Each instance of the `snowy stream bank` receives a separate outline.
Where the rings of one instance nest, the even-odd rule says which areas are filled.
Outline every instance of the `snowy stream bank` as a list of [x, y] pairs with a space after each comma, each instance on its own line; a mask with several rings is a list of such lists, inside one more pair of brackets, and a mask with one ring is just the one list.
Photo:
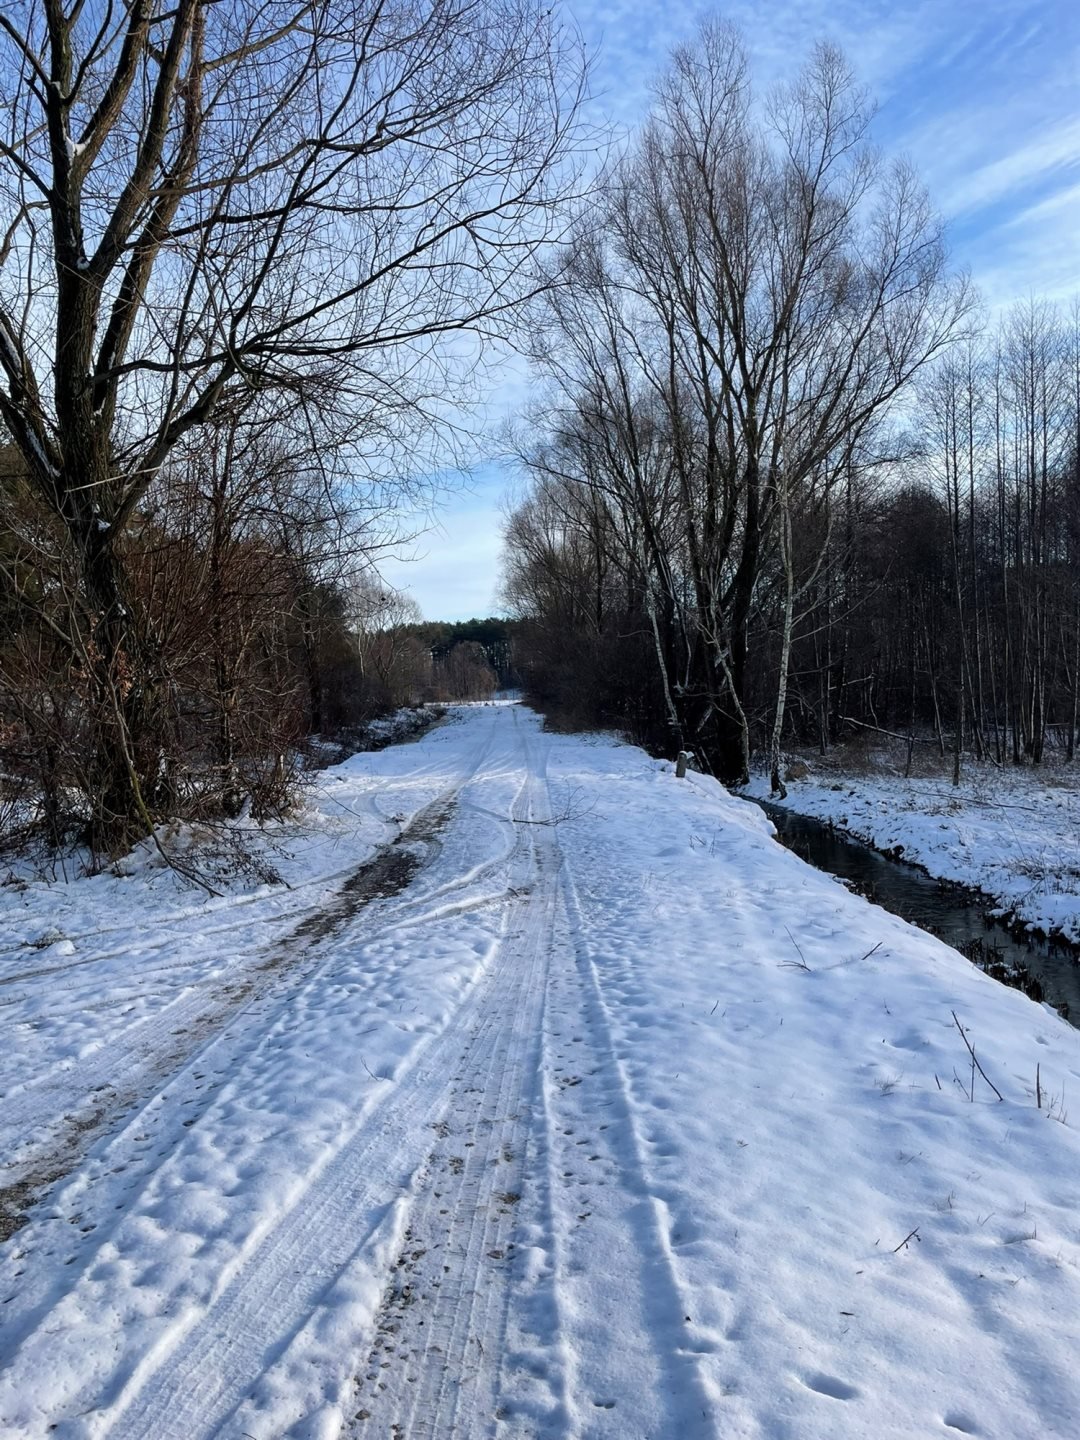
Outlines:
[[906, 778], [896, 773], [844, 773], [842, 761], [790, 783], [786, 801], [774, 801], [766, 776], [755, 775], [744, 793], [826, 823], [881, 852], [923, 867], [929, 875], [989, 895], [998, 915], [1080, 946], [1080, 776], [1068, 768], [1041, 771], [970, 765], [959, 788], [940, 776]]
[[759, 799], [758, 803], [773, 822], [779, 841], [801, 858], [838, 879], [858, 893], [943, 940], [994, 977], [1039, 1001], [1046, 1001], [1074, 1024], [1080, 1025], [1080, 948], [1062, 941], [1051, 941], [991, 913], [1000, 911], [993, 899], [967, 887], [933, 878], [922, 867], [883, 854], [834, 826], [779, 804]]

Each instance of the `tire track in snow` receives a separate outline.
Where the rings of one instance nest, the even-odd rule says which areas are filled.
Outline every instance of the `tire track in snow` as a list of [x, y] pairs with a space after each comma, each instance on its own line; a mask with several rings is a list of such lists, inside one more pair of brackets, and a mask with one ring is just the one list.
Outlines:
[[449, 1103], [437, 1124], [438, 1144], [429, 1160], [393, 1280], [378, 1317], [376, 1341], [359, 1378], [351, 1435], [432, 1440], [488, 1433], [495, 1409], [511, 1285], [517, 1205], [521, 1198], [524, 1157], [535, 1112], [540, 1027], [557, 895], [556, 854], [549, 830], [525, 828], [547, 824], [541, 804], [546, 795], [529, 750], [525, 746], [527, 785], [512, 814], [519, 836], [518, 890], [527, 889], [510, 912], [491, 992], [455, 1068]]
[[[342, 1289], [378, 1264], [384, 1272], [392, 1254], [379, 1258], [396, 1236], [402, 1200], [423, 1150], [394, 1177], [398, 1158], [409, 1154], [423, 1132], [423, 1115], [445, 1105], [444, 1080], [461, 1045], [461, 1030], [474, 1024], [486, 980], [482, 977], [440, 1024], [445, 1025], [404, 1058], [395, 1089], [366, 1091], [367, 1104], [354, 1127], [311, 1171], [278, 1219], [251, 1235], [218, 1277], [209, 1312], [186, 1297], [177, 1316], [160, 1317], [153, 1346], [138, 1341], [134, 1375], [118, 1358], [114, 1381], [82, 1391], [90, 1434], [109, 1434], [115, 1419], [123, 1434], [192, 1440], [220, 1423], [209, 1416], [236, 1406], [250, 1388], [272, 1385], [276, 1368], [300, 1364], [296, 1354], [326, 1311], [340, 1309]], [[265, 1030], [265, 995], [236, 1041], [218, 1034], [189, 1067], [193, 1081], [226, 1076], [233, 1102], [274, 1065], [274, 1055], [264, 1053], [286, 1032], [305, 1032], [302, 996], [315, 996], [315, 1011], [336, 1005], [337, 988], [362, 989], [374, 997], [393, 983], [395, 973], [408, 971], [408, 956], [358, 966], [350, 961], [347, 931], [325, 953], [317, 952], [317, 970], [275, 1001], [276, 1024]], [[137, 1214], [154, 1214], [146, 1195], [158, 1194], [157, 1178], [174, 1164], [159, 1158], [189, 1133], [197, 1140], [204, 1121], [211, 1138], [228, 1135], [226, 1096], [204, 1096], [195, 1109], [175, 1076], [108, 1145], [101, 1157], [107, 1170], [122, 1160], [127, 1187], [144, 1186], [119, 1209]], [[65, 1273], [65, 1293], [95, 1282], [93, 1271], [117, 1265], [109, 1241], [122, 1216], [86, 1242], [62, 1224], [44, 1228], [62, 1244], [75, 1244], [79, 1270]], [[402, 925], [397, 901], [382, 900], [372, 914], [375, 924], [360, 936], [365, 950]], [[52, 1344], [47, 1333], [31, 1333], [50, 1308], [49, 1296], [22, 1332], [40, 1363]], [[486, 780], [490, 742], [455, 788], [456, 795], [474, 779]], [[75, 1188], [96, 1190], [91, 1164], [55, 1198], [76, 1202]], [[202, 1346], [203, 1366], [188, 1370], [178, 1348], [189, 1341]], [[206, 1375], [214, 1375], [225, 1350], [234, 1358], [212, 1395], [206, 1389]], [[178, 1391], [199, 1396], [202, 1410], [182, 1410], [173, 1404]], [[266, 1332], [267, 1304], [279, 1303], [281, 1322]], [[459, 863], [459, 855], [443, 853], [440, 867]], [[447, 851], [462, 839], [452, 826]], [[118, 1199], [115, 1180], [104, 1202]], [[491, 764], [494, 776], [512, 772]], [[276, 1420], [269, 1433], [278, 1438], [281, 1428]], [[9, 1328], [12, 1352], [19, 1342]], [[124, 1429], [129, 1407], [135, 1419]], [[86, 1217], [72, 1213], [71, 1225]], [[414, 1096], [402, 1107], [400, 1096]]]
[[[605, 998], [587, 945], [577, 896], [566, 861], [560, 857], [559, 884], [560, 919], [568, 942], [552, 967], [543, 1036], [545, 1134], [535, 1160], [545, 1171], [550, 1229], [545, 1235], [542, 1213], [528, 1237], [545, 1259], [519, 1294], [512, 1316], [512, 1342], [531, 1365], [504, 1368], [498, 1410], [506, 1434], [595, 1437], [703, 1440], [719, 1435], [713, 1394], [700, 1369], [700, 1355], [712, 1352], [712, 1341], [695, 1338], [689, 1300], [677, 1277], [664, 1203], [650, 1174], [629, 1080], [615, 1046]], [[556, 1407], [545, 1417], [531, 1377], [547, 1345], [554, 1312], [568, 1369], [569, 1418]], [[610, 1333], [619, 1333], [618, 1373], [629, 1389], [613, 1384]]]
[[[297, 902], [302, 894], [340, 882], [346, 883], [360, 867], [354, 863], [294, 882], [283, 892], [246, 894], [155, 916], [154, 922], [164, 933], [160, 939], [140, 939], [137, 948], [140, 953], [177, 947], [177, 928], [189, 926], [200, 942], [255, 925], [287, 924], [308, 913], [326, 909], [327, 898]], [[66, 974], [132, 953], [131, 943], [53, 965], [39, 965], [13, 973], [3, 973], [3, 965], [25, 954], [27, 945], [0, 950], [0, 990], [21, 982]], [[379, 806], [380, 795], [375, 790], [361, 797], [372, 818], [397, 831], [375, 849], [395, 844], [428, 807], [451, 793], [443, 790], [424, 806], [420, 806], [401, 824], [401, 817], [384, 814]], [[131, 936], [131, 921], [118, 926], [106, 926], [84, 931], [64, 932], [63, 939], [79, 943], [116, 936]], [[390, 777], [398, 805], [402, 791], [416, 788], [420, 781], [437, 773], [440, 765], [435, 760], [406, 775]], [[475, 775], [492, 749], [492, 735], [486, 736], [478, 751], [479, 757], [451, 789], [455, 795]], [[206, 925], [207, 919], [259, 906], [268, 912]], [[140, 977], [180, 969], [190, 962], [184, 961], [140, 971]], [[348, 809], [330, 793], [323, 796], [323, 802]], [[16, 1004], [21, 997], [0, 997], [0, 1007]], [[88, 993], [96, 982], [87, 980]]]
[[[449, 818], [445, 796], [421, 813], [400, 837], [355, 871], [330, 908], [302, 922], [259, 959], [231, 972], [225, 980], [209, 987], [189, 985], [149, 1017], [143, 1017], [130, 1028], [126, 1048], [119, 1049], [120, 1037], [23, 1085], [4, 1097], [6, 1125], [34, 1136], [30, 1150], [8, 1165], [9, 1176], [0, 1190], [0, 1241], [19, 1228], [24, 1210], [39, 1194], [69, 1171], [83, 1153], [134, 1103], [140, 1093], [182, 1067], [254, 1001], [263, 998], [280, 1004], [284, 990], [306, 984], [323, 961], [316, 947], [332, 931], [324, 928], [328, 919], [344, 922], [379, 894], [379, 885], [394, 882], [401, 843], [436, 839], [429, 822]], [[58, 1117], [60, 1124], [43, 1132], [34, 1126], [44, 1107]], [[85, 1095], [83, 1104], [72, 1105], [72, 1095]]]
[[[501, 965], [515, 959], [519, 986], [491, 1007], [463, 1060], [378, 1322], [377, 1340], [362, 1371], [351, 1438], [446, 1440], [498, 1435], [704, 1440], [717, 1434], [686, 1310], [634, 1121], [627, 1082], [616, 1055], [554, 827], [545, 769], [521, 735], [532, 782], [529, 811], [516, 817], [532, 852], [535, 877], [523, 936], [509, 944]], [[612, 1390], [609, 1318], [620, 1337], [620, 1374], [634, 1376], [630, 1389]]]
[[[222, 1280], [207, 1309], [174, 1325], [155, 1367], [135, 1376], [117, 1397], [101, 1434], [111, 1440], [189, 1440], [200, 1435], [245, 1433], [272, 1415], [273, 1435], [282, 1435], [291, 1419], [274, 1409], [275, 1374], [296, 1371], [307, 1337], [351, 1277], [381, 1258], [384, 1271], [392, 1257], [384, 1248], [400, 1237], [405, 1198], [421, 1183], [431, 1130], [439, 1125], [446, 1108], [445, 1076], [459, 1066], [462, 1046], [492, 1033], [491, 1016], [512, 1014], [523, 983], [515, 944], [509, 941], [509, 953], [499, 955], [444, 1028], [430, 1040], [389, 1093], [377, 1116], [364, 1116], [265, 1234], [254, 1236]], [[371, 1322], [367, 1314], [358, 1323], [356, 1344]], [[274, 1316], [274, 1337], [266, 1335], [265, 1316]], [[491, 1072], [499, 1071], [498, 1056], [491, 1055]]]
[[[75, 1235], [63, 1225], [31, 1225], [26, 1236], [17, 1235], [0, 1260], [0, 1304], [18, 1295], [17, 1314], [5, 1316], [5, 1340], [9, 1354], [26, 1342], [56, 1300], [49, 1290], [48, 1269], [75, 1244], [76, 1253], [63, 1263], [74, 1267], [66, 1277], [68, 1288], [80, 1283], [101, 1259], [117, 1223], [114, 1208], [126, 1213], [136, 1207], [192, 1126], [218, 1118], [237, 1091], [236, 1075], [260, 1063], [313, 986], [331, 977], [340, 961], [335, 949], [325, 953], [314, 945], [278, 977], [278, 983], [250, 996], [240, 1010], [233, 1011], [162, 1085], [124, 1114], [120, 1127], [75, 1173], [70, 1183], [55, 1187], [46, 1219], [66, 1215]], [[35, 1197], [14, 1185], [0, 1195], [12, 1205], [27, 1204]], [[101, 1108], [91, 1119], [99, 1132], [108, 1129], [113, 1119], [103, 1098]], [[66, 1175], [73, 1158], [68, 1151], [58, 1158], [63, 1168], [57, 1176], [44, 1175], [42, 1186]], [[380, 983], [391, 983], [403, 966], [390, 964], [380, 967]], [[122, 1175], [125, 1201], [116, 1207], [115, 1177]], [[73, 1136], [89, 1146], [94, 1137], [88, 1125]], [[378, 925], [364, 941], [375, 944], [384, 931]]]
[[[294, 882], [283, 891], [221, 897], [155, 916], [155, 923], [165, 932], [162, 938], [140, 941], [139, 951], [165, 949], [176, 945], [178, 928], [189, 926], [201, 937], [222, 935], [247, 926], [286, 922], [305, 911], [323, 908], [326, 898], [296, 904], [298, 897], [312, 890], [345, 880], [357, 869], [354, 863]], [[0, 949], [0, 988], [40, 977], [62, 974], [129, 954], [132, 946], [126, 943], [115, 949], [97, 951], [91, 955], [53, 965], [41, 965], [11, 974], [2, 973], [4, 966], [25, 956], [28, 947], [25, 942], [16, 947]], [[123, 924], [78, 931], [64, 931], [62, 938], [78, 944], [131, 936], [131, 923], [129, 919]], [[370, 813], [370, 817], [393, 831], [395, 822], [377, 808], [378, 792], [372, 792], [362, 797]], [[208, 926], [203, 923], [210, 917], [234, 915], [238, 910], [267, 909], [266, 915], [249, 915]], [[323, 797], [323, 803], [341, 805], [331, 793]], [[2, 999], [0, 1005], [10, 1004], [10, 1000]], [[391, 833], [386, 844], [397, 837]]]
[[[543, 765], [520, 734], [527, 778], [509, 816], [491, 816], [516, 832], [504, 933], [494, 961], [439, 1031], [417, 1046], [395, 1078], [318, 1159], [277, 1212], [251, 1228], [204, 1299], [158, 1315], [150, 1342], [78, 1398], [86, 1434], [104, 1440], [197, 1440], [210, 1436], [306, 1437], [364, 1410], [354, 1435], [422, 1440], [502, 1434], [695, 1440], [716, 1431], [698, 1419], [705, 1391], [682, 1315], [681, 1294], [633, 1114], [633, 1100], [613, 1044], [602, 993], [588, 956], [573, 890], [562, 864]], [[635, 1325], [618, 1324], [634, 1348], [637, 1379], [618, 1397], [607, 1386], [598, 1308], [614, 1300], [633, 1311]], [[276, 998], [276, 1033], [305, 1024], [301, 999], [344, 971], [340, 935], [329, 948], [313, 937], [316, 969]], [[258, 1081], [267, 1032], [248, 1023], [237, 1044], [214, 1038], [233, 1094]], [[378, 1298], [374, 1276], [400, 1261], [380, 1315], [382, 1343], [365, 1367]], [[151, 1188], [169, 1163], [131, 1154], [143, 1134], [114, 1142]], [[374, 936], [421, 921], [382, 901]], [[406, 891], [437, 919], [447, 882]], [[338, 1344], [338, 1372], [327, 1374], [326, 1353], [312, 1339], [332, 1327]], [[576, 1035], [593, 1055], [580, 1082], [568, 1047]], [[158, 1095], [143, 1110], [171, 1114], [174, 1133], [181, 1100]], [[217, 1096], [208, 1095], [192, 1124], [217, 1123]], [[530, 1337], [523, 1315], [539, 1296], [544, 1312]], [[280, 1407], [281, 1395], [306, 1395], [302, 1413]], [[548, 1272], [531, 1283], [527, 1268], [544, 1252]], [[106, 1246], [89, 1241], [83, 1278]], [[576, 1168], [585, 1182], [571, 1193], [562, 1171]], [[603, 1272], [605, 1253], [620, 1256], [622, 1274]], [[466, 871], [474, 879], [496, 863], [487, 856]], [[643, 1414], [659, 1418], [649, 1433], [632, 1428]], [[42, 1331], [31, 1338], [43, 1356], [54, 1342]], [[597, 1296], [592, 1315], [579, 1304], [586, 1291]], [[604, 1190], [583, 1223], [584, 1199]], [[389, 975], [371, 962], [370, 984]], [[538, 1221], [528, 1236], [519, 1209]], [[456, 1077], [447, 1110], [446, 1076]], [[607, 1241], [596, 1241], [602, 1212]]]
[[303, 986], [326, 964], [317, 947], [336, 925], [339, 929], [391, 882], [405, 848], [417, 840], [435, 845], [434, 819], [446, 819], [465, 786], [483, 769], [495, 745], [495, 725], [489, 726], [461, 774], [414, 817], [398, 836], [353, 870], [329, 906], [299, 922], [283, 937], [210, 986], [188, 985], [160, 1007], [70, 1063], [32, 1078], [4, 1097], [4, 1124], [33, 1138], [15, 1160], [8, 1160], [0, 1191], [0, 1244], [23, 1225], [26, 1211], [85, 1155], [151, 1087], [165, 1088], [168, 1076], [182, 1071], [255, 1001], [282, 1002], [282, 985]]

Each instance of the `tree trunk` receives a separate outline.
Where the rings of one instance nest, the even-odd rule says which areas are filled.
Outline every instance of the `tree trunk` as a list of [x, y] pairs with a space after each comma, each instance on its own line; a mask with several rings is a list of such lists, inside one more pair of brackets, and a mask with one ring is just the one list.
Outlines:
[[90, 807], [90, 842], [94, 848], [115, 854], [149, 831], [153, 811], [164, 798], [167, 787], [159, 712], [158, 682], [147, 653], [146, 635], [141, 635], [111, 528], [95, 522], [82, 532], [82, 575], [90, 616], [90, 635], [81, 645], [88, 689], [91, 751], [87, 776]]
[[780, 778], [780, 750], [785, 711], [793, 626], [794, 579], [790, 518], [786, 493], [781, 502], [780, 528], [781, 532], [781, 551], [784, 574], [784, 611], [781, 653], [777, 682], [777, 698], [769, 747], [770, 784], [772, 793], [778, 793], [786, 799], [786, 791]]
[[744, 478], [746, 492], [745, 533], [742, 552], [733, 588], [730, 640], [730, 665], [725, 667], [729, 691], [730, 707], [725, 711], [718, 758], [720, 778], [728, 785], [743, 785], [749, 780], [750, 740], [746, 708], [746, 684], [749, 647], [749, 624], [755, 585], [757, 581], [760, 546], [760, 475], [756, 460], [747, 463]]

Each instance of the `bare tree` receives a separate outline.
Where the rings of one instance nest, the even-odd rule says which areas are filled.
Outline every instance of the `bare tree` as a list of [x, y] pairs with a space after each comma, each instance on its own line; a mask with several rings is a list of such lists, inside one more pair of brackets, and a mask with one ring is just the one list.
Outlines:
[[348, 411], [399, 437], [444, 412], [449, 370], [475, 363], [475, 341], [448, 346], [446, 337], [499, 335], [530, 288], [530, 261], [558, 229], [581, 81], [575, 43], [538, 0], [233, 0], [117, 1], [14, 0], [0, 16], [0, 91], [7, 115], [0, 151], [0, 411], [37, 490], [63, 524], [78, 557], [93, 669], [90, 703], [99, 735], [94, 825], [113, 843], [146, 819], [150, 778], [159, 762], [153, 717], [158, 704], [156, 639], [137, 618], [119, 543], [165, 459], [184, 436], [259, 393], [306, 413]]
[[375, 573], [368, 572], [355, 579], [349, 594], [349, 624], [354, 637], [362, 671], [375, 688], [373, 694], [381, 708], [417, 703], [428, 696], [432, 683], [432, 658], [430, 648], [409, 631], [423, 621], [420, 607], [413, 597], [386, 586]]
[[240, 416], [229, 414], [190, 433], [173, 451], [142, 502], [138, 541], [124, 552], [143, 614], [152, 625], [170, 687], [185, 696], [184, 751], [189, 765], [202, 766], [205, 804], [220, 796], [225, 811], [235, 813], [252, 787], [243, 781], [278, 767], [281, 752], [304, 735], [341, 723], [342, 688], [351, 651], [345, 620], [345, 590], [359, 559], [374, 539], [346, 502], [347, 491], [327, 485], [327, 468], [303, 431], [296, 433], [274, 416], [251, 404]]
[[[672, 478], [662, 489], [676, 499], [681, 519], [678, 543], [657, 545], [651, 567], [662, 589], [683, 598], [687, 623], [696, 633], [689, 670], [669, 687], [680, 730], [730, 782], [746, 778], [750, 749], [751, 624], [774, 553], [780, 553], [788, 652], [795, 599], [809, 575], [794, 576], [788, 539], [792, 518], [842, 481], [913, 377], [947, 345], [970, 304], [965, 284], [949, 277], [940, 226], [911, 167], [883, 162], [868, 142], [870, 106], [837, 51], [819, 45], [796, 81], [758, 104], [737, 32], [710, 20], [691, 43], [676, 50], [642, 137], [612, 173], [581, 227], [578, 264], [566, 274], [574, 295], [553, 291], [538, 356], [571, 408], [589, 410], [623, 438], [621, 458], [605, 472], [618, 477], [643, 535], [657, 522], [653, 484], [640, 484], [638, 435], [645, 394], [664, 415]], [[772, 729], [778, 738], [784, 715], [786, 657]]]

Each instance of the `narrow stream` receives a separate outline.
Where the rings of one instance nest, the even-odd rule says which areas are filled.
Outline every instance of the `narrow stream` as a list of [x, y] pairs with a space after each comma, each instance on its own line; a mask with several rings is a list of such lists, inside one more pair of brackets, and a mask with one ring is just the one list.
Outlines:
[[779, 841], [812, 865], [833, 875], [880, 906], [937, 936], [995, 978], [1057, 1008], [1072, 1024], [1080, 1026], [1080, 954], [1070, 946], [1015, 937], [1007, 926], [984, 915], [985, 900], [972, 892], [935, 880], [916, 866], [889, 858], [817, 820], [766, 801], [757, 801], [776, 827]]

